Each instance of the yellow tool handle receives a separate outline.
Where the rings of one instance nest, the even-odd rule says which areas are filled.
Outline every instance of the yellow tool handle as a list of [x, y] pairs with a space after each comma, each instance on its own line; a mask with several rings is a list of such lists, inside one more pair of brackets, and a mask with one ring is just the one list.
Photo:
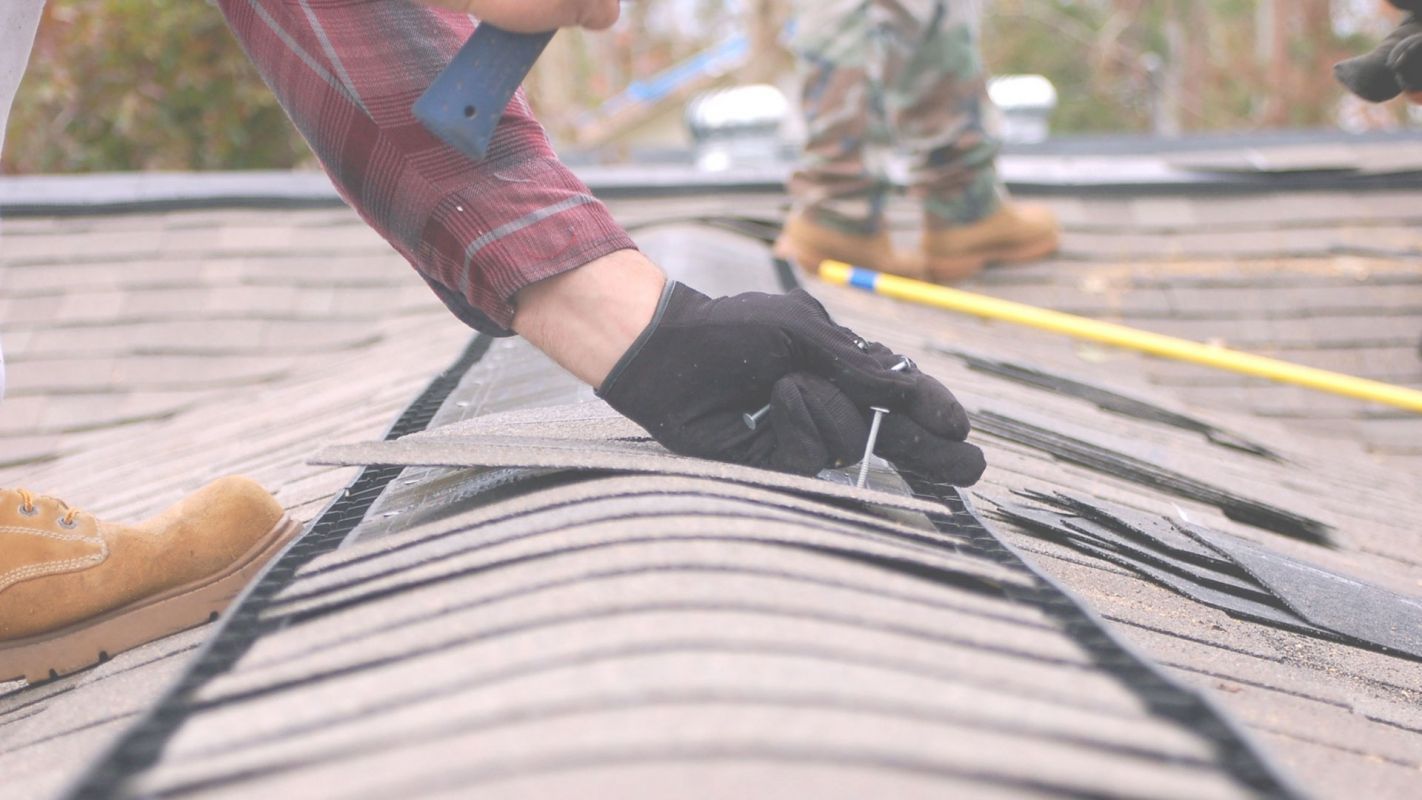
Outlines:
[[820, 264], [819, 276], [832, 283], [860, 288], [877, 294], [995, 320], [999, 320], [1164, 357], [1380, 403], [1422, 413], [1422, 391], [1406, 388], [1141, 330], [869, 270], [828, 259]]

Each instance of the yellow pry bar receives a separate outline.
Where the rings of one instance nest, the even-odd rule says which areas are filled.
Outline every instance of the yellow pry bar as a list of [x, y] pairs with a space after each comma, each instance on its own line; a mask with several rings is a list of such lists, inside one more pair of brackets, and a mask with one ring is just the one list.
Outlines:
[[880, 295], [1061, 334], [1172, 359], [1375, 402], [1422, 413], [1422, 391], [1361, 378], [1100, 321], [869, 270], [828, 259], [820, 264], [819, 276], [830, 283], [860, 288]]

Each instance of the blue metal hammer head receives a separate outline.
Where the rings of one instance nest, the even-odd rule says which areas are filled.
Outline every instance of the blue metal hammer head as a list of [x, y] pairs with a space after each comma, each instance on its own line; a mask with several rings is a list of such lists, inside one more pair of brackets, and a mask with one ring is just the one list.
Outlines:
[[488, 24], [480, 24], [452, 60], [414, 105], [413, 112], [423, 125], [447, 144], [475, 160], [482, 160], [486, 155], [495, 130], [507, 105], [554, 34], [553, 31], [535, 34], [512, 33]]

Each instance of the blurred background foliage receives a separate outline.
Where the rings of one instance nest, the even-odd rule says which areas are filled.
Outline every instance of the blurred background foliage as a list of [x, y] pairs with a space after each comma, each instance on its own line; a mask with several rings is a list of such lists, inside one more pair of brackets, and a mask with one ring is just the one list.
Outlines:
[[1351, 98], [1334, 82], [1330, 66], [1337, 61], [1370, 50], [1400, 18], [1400, 13], [1380, 0], [994, 0], [985, 19], [983, 42], [986, 61], [997, 73], [1035, 72], [1048, 76], [1058, 88], [1059, 105], [1053, 120], [1053, 130], [1079, 132], [1130, 131], [1171, 135], [1184, 132], [1334, 127], [1358, 130], [1396, 127], [1406, 120], [1402, 103], [1373, 108]]
[[[983, 40], [986, 61], [995, 73], [1040, 73], [1056, 84], [1060, 100], [1052, 125], [1055, 134], [1119, 132], [1170, 134], [1291, 128], [1388, 129], [1408, 124], [1400, 103], [1371, 108], [1348, 97], [1333, 83], [1330, 67], [1335, 60], [1370, 49], [1399, 17], [1383, 0], [987, 0]], [[199, 0], [51, 0], [13, 118], [3, 169], [24, 173], [123, 170], [285, 168], [311, 166], [315, 163], [212, 6]], [[755, 43], [752, 57], [734, 78], [793, 85], [793, 62], [775, 47], [781, 27], [799, 0], [639, 0], [625, 5], [622, 22], [609, 34], [563, 33], [536, 69], [528, 84], [533, 103], [556, 138], [571, 142], [605, 102], [632, 83], [668, 68], [737, 32], [747, 32]]]
[[3, 162], [8, 172], [44, 173], [125, 170], [178, 170], [284, 168], [315, 162], [229, 31], [218, 9], [201, 0], [49, 0], [30, 64], [13, 112]]

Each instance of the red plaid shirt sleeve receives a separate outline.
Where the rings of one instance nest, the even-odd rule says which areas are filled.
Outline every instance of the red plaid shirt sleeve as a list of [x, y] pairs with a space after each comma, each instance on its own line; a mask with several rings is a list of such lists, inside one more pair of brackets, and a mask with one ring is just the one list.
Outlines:
[[412, 115], [411, 106], [474, 29], [469, 17], [425, 7], [411, 0], [219, 0], [231, 28], [348, 203], [414, 267], [458, 317], [478, 330], [506, 336], [513, 316], [512, 297], [522, 287], [635, 245], [602, 204], [558, 159], [521, 93], [510, 102], [498, 127], [486, 159], [476, 162], [449, 148], [422, 127]]

